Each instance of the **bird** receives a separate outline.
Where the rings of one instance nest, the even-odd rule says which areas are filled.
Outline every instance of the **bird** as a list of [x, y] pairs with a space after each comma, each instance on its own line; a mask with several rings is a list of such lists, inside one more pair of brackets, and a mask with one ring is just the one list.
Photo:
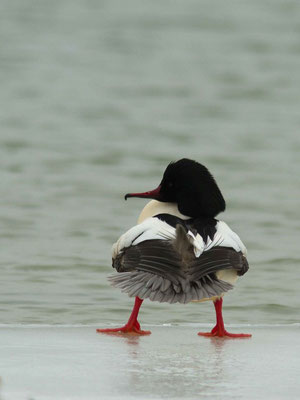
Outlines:
[[225, 211], [226, 203], [214, 177], [202, 163], [186, 158], [169, 163], [157, 188], [148, 192], [126, 194], [124, 199], [133, 198], [151, 199], [141, 211], [136, 225], [123, 234], [112, 247], [112, 266], [117, 272], [109, 277], [111, 284], [135, 299], [134, 307], [127, 323], [119, 328], [96, 329], [98, 333], [115, 334], [150, 335], [150, 331], [142, 330], [138, 318], [140, 307], [145, 299], [152, 301], [187, 304], [193, 302], [213, 301], [216, 315], [216, 324], [210, 332], [199, 332], [198, 336], [213, 337], [246, 338], [252, 334], [229, 333], [225, 328], [222, 313], [223, 295], [232, 289], [238, 278], [248, 272], [247, 249], [237, 234], [231, 230], [225, 222], [216, 218], [218, 214]]

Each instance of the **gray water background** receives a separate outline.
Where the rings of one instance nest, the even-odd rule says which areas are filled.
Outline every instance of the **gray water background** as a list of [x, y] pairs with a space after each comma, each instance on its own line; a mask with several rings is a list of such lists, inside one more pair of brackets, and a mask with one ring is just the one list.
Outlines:
[[[224, 300], [225, 321], [231, 324], [289, 324], [299, 322], [299, 257], [300, 45], [300, 3], [296, 0], [213, 1], [209, 0], [161, 1], [131, 0], [127, 1], [71, 0], [1, 0], [0, 7], [0, 151], [1, 174], [0, 197], [1, 261], [0, 324], [107, 324], [126, 321], [133, 300], [109, 286], [106, 277], [111, 271], [110, 247], [119, 235], [132, 226], [145, 203], [142, 199], [122, 200], [126, 192], [148, 190], [157, 186], [168, 162], [183, 157], [193, 158], [205, 164], [215, 176], [227, 201], [227, 210], [221, 217], [238, 233], [248, 248], [250, 270]], [[215, 320], [212, 303], [181, 305], [158, 304], [147, 301], [143, 306], [140, 319], [145, 324], [180, 323], [211, 323]]]

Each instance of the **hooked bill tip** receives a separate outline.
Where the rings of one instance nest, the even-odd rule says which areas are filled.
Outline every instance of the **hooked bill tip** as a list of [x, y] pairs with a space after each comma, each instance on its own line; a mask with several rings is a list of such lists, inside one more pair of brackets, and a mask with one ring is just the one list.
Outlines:
[[159, 198], [161, 186], [159, 186], [159, 187], [151, 191], [144, 192], [140, 193], [128, 193], [124, 196], [125, 200], [132, 197], [143, 198], [157, 199]]

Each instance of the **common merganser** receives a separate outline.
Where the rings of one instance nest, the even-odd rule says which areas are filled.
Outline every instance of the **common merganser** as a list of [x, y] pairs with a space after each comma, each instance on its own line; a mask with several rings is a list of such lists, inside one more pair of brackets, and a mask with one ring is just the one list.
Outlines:
[[138, 220], [138, 224], [122, 235], [112, 248], [112, 265], [119, 273], [110, 277], [111, 284], [135, 298], [135, 304], [127, 324], [120, 328], [106, 329], [96, 329], [100, 333], [129, 333], [139, 335], [146, 335], [152, 332], [142, 330], [137, 319], [140, 307], [144, 299], [161, 302], [176, 303], [200, 302], [213, 300], [216, 313], [216, 326], [209, 332], [198, 332], [199, 336], [209, 336], [242, 338], [252, 336], [248, 334], [229, 334], [225, 329], [222, 314], [222, 296], [232, 288], [238, 277], [246, 273], [249, 267], [246, 257], [246, 248], [236, 233], [231, 230], [226, 223], [215, 218], [221, 212], [225, 210], [226, 204], [214, 178], [205, 166], [195, 161], [184, 158], [167, 166], [160, 184], [156, 189], [147, 192], [126, 194], [125, 199], [135, 197], [152, 199], [143, 209]]

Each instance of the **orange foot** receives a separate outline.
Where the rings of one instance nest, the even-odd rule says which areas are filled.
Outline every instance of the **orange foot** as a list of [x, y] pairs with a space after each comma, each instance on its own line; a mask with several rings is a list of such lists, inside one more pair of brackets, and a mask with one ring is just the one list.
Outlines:
[[239, 338], [248, 338], [252, 336], [251, 334], [245, 334], [243, 333], [239, 334], [231, 333], [227, 332], [225, 328], [221, 327], [220, 327], [216, 325], [212, 330], [211, 332], [199, 332], [198, 334], [199, 336], [210, 337], [220, 337]]
[[131, 324], [127, 324], [122, 327], [118, 328], [98, 329], [97, 330], [98, 333], [103, 333], [107, 334], [120, 336], [127, 335], [132, 335], [136, 336], [143, 335], [147, 335], [151, 334], [151, 331], [145, 331], [140, 329], [140, 324], [136, 321], [137, 322], [133, 325]]

